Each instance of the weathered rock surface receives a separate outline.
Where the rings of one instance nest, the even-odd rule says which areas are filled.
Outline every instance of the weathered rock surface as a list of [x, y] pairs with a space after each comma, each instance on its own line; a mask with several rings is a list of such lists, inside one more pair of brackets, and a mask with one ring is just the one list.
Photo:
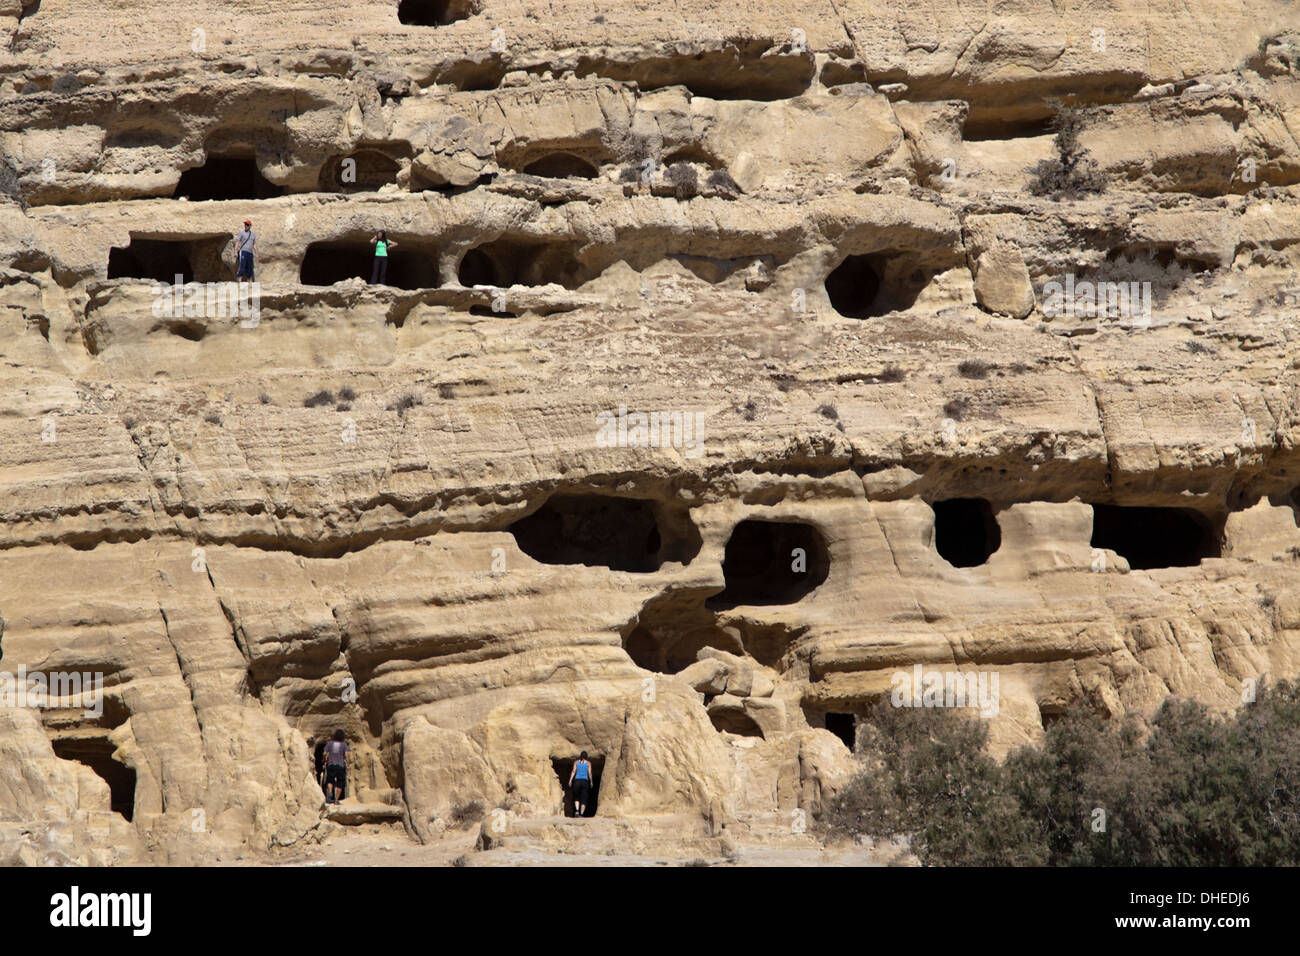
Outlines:
[[[914, 669], [998, 676], [992, 739], [999, 752], [1041, 738], [1044, 723], [1072, 703], [1147, 716], [1171, 693], [1230, 709], [1259, 678], [1300, 675], [1300, 405], [1300, 17], [1282, 0], [1113, 2], [1103, 10], [1050, 3], [883, 3], [607, 5], [571, 12], [524, 0], [443, 3], [439, 26], [400, 23], [397, 2], [189, 3], [184, 22], [154, 3], [0, 2], [0, 665], [7, 672], [103, 674], [103, 708], [0, 706], [0, 862], [209, 862], [320, 839], [325, 830], [312, 750], [336, 728], [352, 743], [351, 794], [333, 822], [398, 821], [422, 841], [480, 811], [482, 840], [568, 846], [562, 782], [580, 750], [599, 760], [598, 814], [601, 840], [633, 850], [670, 833], [712, 855], [758, 820], [814, 814], [850, 773], [853, 724]], [[167, 281], [231, 282], [234, 231], [247, 217], [258, 232], [257, 310], [167, 289]], [[1031, 190], [1064, 147], [1091, 166], [1096, 190]], [[367, 285], [371, 236], [382, 227], [396, 242], [386, 286]], [[698, 427], [651, 447], [634, 416], [655, 411]]]

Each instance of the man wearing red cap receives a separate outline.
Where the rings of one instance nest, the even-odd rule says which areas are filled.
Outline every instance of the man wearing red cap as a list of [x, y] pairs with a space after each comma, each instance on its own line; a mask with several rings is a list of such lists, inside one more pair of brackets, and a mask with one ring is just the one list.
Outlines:
[[251, 221], [245, 220], [243, 224], [244, 228], [235, 235], [237, 261], [238, 265], [237, 280], [248, 279], [251, 283], [254, 278], [254, 255], [256, 240]]

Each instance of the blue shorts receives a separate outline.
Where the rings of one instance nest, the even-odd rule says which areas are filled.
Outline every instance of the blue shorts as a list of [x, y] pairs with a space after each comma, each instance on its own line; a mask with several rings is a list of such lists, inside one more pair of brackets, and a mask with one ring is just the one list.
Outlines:
[[243, 251], [239, 253], [239, 264], [237, 274], [237, 278], [244, 278], [253, 279], [254, 273], [254, 254], [249, 251]]

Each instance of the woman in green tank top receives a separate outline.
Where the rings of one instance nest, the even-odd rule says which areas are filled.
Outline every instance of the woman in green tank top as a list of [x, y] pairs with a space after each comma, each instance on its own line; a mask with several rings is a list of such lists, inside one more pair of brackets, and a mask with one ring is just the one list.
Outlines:
[[370, 240], [374, 250], [374, 260], [372, 270], [371, 284], [386, 284], [386, 278], [389, 250], [395, 248], [398, 243], [387, 239], [385, 230], [381, 230]]

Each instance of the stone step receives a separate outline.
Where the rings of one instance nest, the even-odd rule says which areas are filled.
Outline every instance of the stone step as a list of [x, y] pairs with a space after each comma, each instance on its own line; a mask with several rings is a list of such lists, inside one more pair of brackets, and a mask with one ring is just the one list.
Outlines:
[[559, 816], [524, 819], [489, 814], [481, 823], [478, 849], [540, 850], [555, 853], [581, 855], [635, 854], [680, 857], [725, 856], [729, 850], [725, 837], [711, 835], [706, 821], [695, 815], [612, 818], [571, 818]]
[[325, 819], [344, 826], [356, 826], [377, 823], [402, 823], [406, 815], [402, 807], [384, 803], [354, 803], [345, 801], [338, 805], [327, 804], [324, 811]]

